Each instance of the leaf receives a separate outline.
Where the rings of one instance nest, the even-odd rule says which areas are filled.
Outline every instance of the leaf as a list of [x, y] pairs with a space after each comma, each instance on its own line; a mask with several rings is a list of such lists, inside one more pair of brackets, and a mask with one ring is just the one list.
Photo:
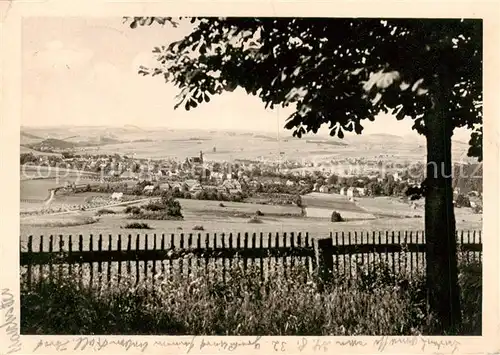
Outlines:
[[402, 108], [397, 112], [396, 117], [397, 118], [395, 119], [400, 120], [404, 119], [405, 115], [405, 112], [403, 108]]
[[357, 134], [361, 134], [364, 128], [357, 122], [355, 122], [354, 127], [355, 133]]
[[293, 120], [290, 120], [292, 121], [287, 122], [284, 127], [286, 129], [291, 129], [295, 127], [296, 126]]

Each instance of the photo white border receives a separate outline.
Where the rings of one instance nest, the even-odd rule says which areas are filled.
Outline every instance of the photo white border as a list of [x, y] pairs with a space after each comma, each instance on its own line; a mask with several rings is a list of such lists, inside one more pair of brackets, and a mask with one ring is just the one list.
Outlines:
[[[162, 15], [173, 16], [216, 16], [220, 15], [249, 16], [364, 17], [483, 18], [484, 40], [484, 155], [483, 170], [484, 178], [483, 259], [483, 335], [479, 337], [393, 337], [390, 339], [405, 339], [415, 344], [398, 344], [386, 347], [382, 352], [391, 353], [458, 353], [463, 354], [500, 353], [499, 294], [498, 259], [499, 253], [499, 213], [498, 206], [500, 181], [498, 172], [499, 154], [499, 126], [498, 95], [500, 87], [500, 77], [498, 70], [500, 45], [499, 7], [496, 1], [332, 1], [328, 2], [310, 1], [170, 1], [163, 3], [156, 1], [80, 1], [0, 0], [0, 45], [1, 65], [0, 88], [1, 92], [0, 141], [0, 186], [3, 202], [0, 208], [0, 223], [2, 234], [0, 241], [0, 292], [8, 289], [15, 296], [14, 309], [15, 321], [18, 327], [20, 322], [19, 301], [19, 134], [21, 111], [21, 22], [24, 16], [75, 16], [79, 17], [140, 16]], [[306, 337], [309, 343], [301, 352], [298, 346], [303, 337], [264, 337], [259, 340], [260, 346], [240, 346], [231, 351], [209, 346], [199, 351], [200, 340], [253, 341], [255, 337], [145, 337], [107, 336], [91, 338], [103, 341], [121, 340], [148, 341], [150, 345], [145, 352], [149, 353], [174, 354], [187, 352], [187, 346], [153, 347], [155, 339], [192, 342], [194, 346], [189, 353], [293, 353], [380, 353], [374, 341], [382, 337]], [[31, 354], [40, 340], [51, 342], [53, 346], [41, 348], [35, 353], [74, 353], [72, 343], [74, 336], [32, 336], [22, 335], [20, 339], [22, 346], [19, 354]], [[0, 329], [0, 354], [7, 354], [11, 343], [5, 327]], [[108, 345], [99, 351], [111, 354], [125, 352], [124, 346]], [[366, 346], [342, 346], [334, 342], [348, 339], [366, 342]], [[326, 351], [322, 348], [314, 349], [314, 344], [318, 342], [331, 342]], [[0, 311], [0, 326], [6, 322], [6, 309]], [[76, 353], [89, 353], [95, 351], [89, 347]], [[129, 348], [128, 353], [142, 352], [136, 348]], [[283, 341], [285, 345], [283, 352], [281, 346]]]

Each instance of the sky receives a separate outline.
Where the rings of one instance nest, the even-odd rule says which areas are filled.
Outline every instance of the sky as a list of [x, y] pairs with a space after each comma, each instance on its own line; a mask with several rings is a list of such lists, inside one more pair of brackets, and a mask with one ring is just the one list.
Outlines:
[[[96, 18], [39, 18], [27, 18], [23, 19], [22, 72], [23, 107], [21, 125], [26, 126], [94, 125], [120, 126], [133, 125], [144, 127], [165, 127], [177, 129], [196, 128], [215, 130], [229, 130], [234, 129], [276, 132], [290, 136], [292, 131], [286, 131], [283, 127], [286, 119], [292, 112], [288, 109], [265, 109], [263, 103], [256, 97], [247, 95], [242, 89], [214, 97], [209, 104], [203, 104], [188, 112], [181, 108], [174, 110], [178, 89], [158, 77], [142, 76], [137, 73], [138, 65], [154, 64], [152, 50], [155, 46], [164, 45], [181, 38], [189, 33], [190, 24], [182, 25], [177, 28], [170, 26], [149, 26], [132, 29], [120, 17]], [[397, 121], [393, 116], [382, 115], [373, 122], [366, 122], [363, 134], [380, 133], [417, 136], [416, 132], [411, 130], [412, 120]], [[458, 139], [468, 140], [470, 133], [462, 131], [455, 134]]]

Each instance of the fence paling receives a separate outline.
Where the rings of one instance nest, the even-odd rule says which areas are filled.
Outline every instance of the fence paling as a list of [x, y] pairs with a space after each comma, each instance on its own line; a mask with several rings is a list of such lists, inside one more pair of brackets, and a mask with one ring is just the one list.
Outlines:
[[[104, 260], [103, 261], [99, 260], [98, 263], [98, 285], [99, 289], [101, 289], [102, 283], [102, 263]], [[102, 251], [102, 234], [100, 234], [98, 240], [98, 251]]]
[[[170, 248], [170, 252], [174, 252], [173, 251], [175, 247], [175, 235], [173, 234], [171, 234]], [[169, 263], [169, 276], [172, 276], [173, 274], [173, 261], [172, 259], [168, 259]]]
[[[261, 282], [264, 281], [264, 258], [260, 258], [259, 260], [260, 272]], [[259, 244], [259, 248], [262, 250], [264, 249], [263, 242], [264, 241], [263, 232], [260, 232]]]
[[[119, 286], [121, 282], [122, 262], [119, 262], [118, 265], [117, 282]], [[120, 235], [118, 235], [117, 248], [117, 250], [122, 250], [122, 236]]]
[[[182, 258], [179, 258], [179, 271], [181, 275], [184, 275], [184, 263], [182, 259], [183, 258], [185, 254], [182, 254]], [[181, 233], [180, 246], [181, 249], [184, 249], [184, 233]]]
[[[138, 285], [140, 281], [140, 267], [139, 260], [137, 257], [137, 253], [136, 255], [135, 263], [136, 269], [136, 285]], [[140, 250], [140, 234], [137, 234], [136, 237], [136, 247], [135, 249], [136, 251]], [[108, 258], [107, 260], [109, 260]]]

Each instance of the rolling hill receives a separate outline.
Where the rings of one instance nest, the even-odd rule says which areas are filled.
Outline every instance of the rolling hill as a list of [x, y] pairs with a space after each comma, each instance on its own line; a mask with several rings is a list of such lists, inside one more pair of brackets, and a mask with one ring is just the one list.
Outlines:
[[[114, 154], [118, 152], [144, 158], [181, 158], [198, 155], [201, 149], [208, 160], [258, 159], [276, 159], [280, 156], [285, 159], [297, 160], [315, 158], [324, 159], [358, 157], [396, 161], [425, 161], [425, 138], [414, 134], [400, 136], [391, 134], [367, 134], [361, 135], [349, 134], [342, 140], [337, 138], [319, 134], [307, 134], [300, 139], [290, 136], [293, 134], [282, 135], [279, 140], [272, 132], [257, 132], [195, 129], [185, 130], [162, 128], [148, 128], [142, 129], [134, 126], [112, 127], [61, 126], [59, 127], [23, 127], [21, 133], [23, 139], [32, 141], [20, 143], [29, 148], [39, 148], [42, 144], [59, 149], [68, 149], [88, 147], [87, 151]], [[455, 160], [465, 158], [468, 144], [453, 141], [453, 155]], [[52, 138], [35, 140], [28, 137], [50, 137]]]

